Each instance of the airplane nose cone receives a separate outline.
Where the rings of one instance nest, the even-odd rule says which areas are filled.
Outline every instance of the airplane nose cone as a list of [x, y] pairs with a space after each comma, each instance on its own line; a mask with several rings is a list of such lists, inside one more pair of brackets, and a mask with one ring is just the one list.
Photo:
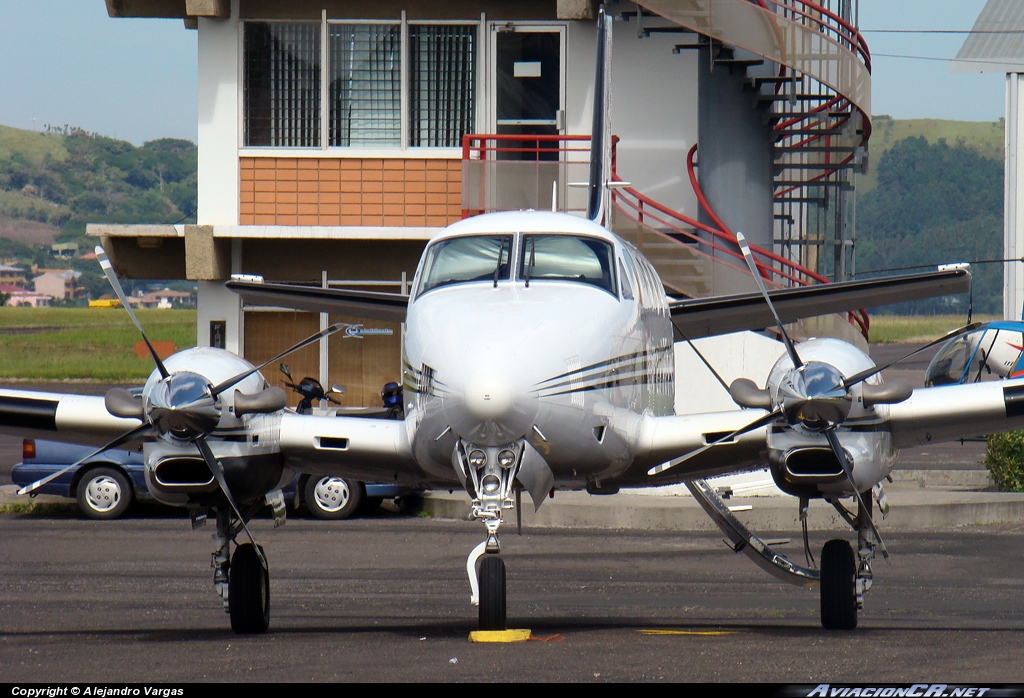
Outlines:
[[489, 421], [498, 419], [507, 413], [513, 404], [513, 393], [508, 383], [496, 376], [490, 375], [483, 375], [475, 378], [468, 383], [465, 389], [464, 394], [466, 409], [471, 416], [482, 421]]
[[518, 387], [510, 380], [496, 372], [483, 371], [470, 378], [461, 390], [456, 389], [444, 402], [445, 413], [451, 427], [457, 436], [471, 443], [490, 446], [506, 444], [524, 436], [531, 428], [538, 409], [536, 394], [529, 390]]

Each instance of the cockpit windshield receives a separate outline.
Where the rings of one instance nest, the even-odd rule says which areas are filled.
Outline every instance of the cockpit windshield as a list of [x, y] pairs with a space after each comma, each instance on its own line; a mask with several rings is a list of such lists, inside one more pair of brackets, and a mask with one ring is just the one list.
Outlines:
[[981, 382], [1019, 376], [1022, 371], [1022, 348], [1024, 344], [1024, 333], [1019, 329], [1002, 328], [989, 326], [950, 340], [940, 349], [927, 368], [925, 380], [926, 386]]
[[551, 280], [570, 281], [594, 285], [615, 295], [613, 253], [611, 244], [597, 238], [555, 234], [524, 235], [520, 253], [518, 278], [527, 282]]
[[474, 281], [507, 281], [510, 277], [510, 263], [513, 237], [508, 235], [456, 237], [440, 241], [430, 247], [425, 261], [417, 295], [443, 286]]

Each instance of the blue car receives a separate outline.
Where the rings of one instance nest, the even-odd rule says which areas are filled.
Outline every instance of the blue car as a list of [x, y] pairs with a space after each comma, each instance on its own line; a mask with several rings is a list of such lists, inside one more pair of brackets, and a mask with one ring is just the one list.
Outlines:
[[[115, 519], [123, 515], [135, 501], [154, 501], [146, 485], [143, 455], [137, 450], [111, 449], [92, 458], [38, 489], [37, 493], [76, 498], [80, 509], [87, 516], [94, 519]], [[319, 519], [336, 520], [346, 519], [354, 515], [370, 513], [386, 499], [395, 499], [419, 495], [419, 491], [387, 484], [366, 483], [346, 478], [298, 474], [283, 490], [286, 501], [296, 508], [304, 505], [311, 515]], [[14, 484], [23, 487], [44, 478], [89, 454], [92, 448], [46, 440], [24, 439], [23, 444], [23, 460], [12, 468], [11, 477]]]

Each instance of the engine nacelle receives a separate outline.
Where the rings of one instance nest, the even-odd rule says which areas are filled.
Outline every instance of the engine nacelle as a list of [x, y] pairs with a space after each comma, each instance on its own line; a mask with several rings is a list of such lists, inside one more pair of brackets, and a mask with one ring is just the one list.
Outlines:
[[[792, 429], [771, 434], [768, 439], [770, 471], [776, 484], [782, 491], [794, 496], [811, 498], [849, 496], [854, 495], [843, 468], [823, 435], [798, 433]], [[853, 480], [859, 492], [866, 492], [889, 474], [896, 463], [896, 450], [887, 431], [859, 431], [840, 429], [838, 434], [844, 449], [853, 461]]]
[[[144, 445], [147, 485], [154, 498], [163, 503], [175, 506], [225, 506], [226, 500], [213, 474], [194, 444], [176, 444], [160, 441]], [[268, 492], [284, 486], [292, 476], [291, 471], [285, 469], [283, 459], [278, 449], [253, 449], [246, 444], [215, 442], [210, 445], [223, 468], [228, 488], [239, 507], [243, 507], [260, 499]]]

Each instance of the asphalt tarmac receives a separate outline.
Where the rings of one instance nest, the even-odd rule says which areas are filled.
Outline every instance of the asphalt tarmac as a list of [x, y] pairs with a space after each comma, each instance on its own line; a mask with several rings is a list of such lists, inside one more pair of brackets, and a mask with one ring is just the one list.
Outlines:
[[[190, 532], [187, 520], [149, 517], [103, 522], [36, 516], [0, 517], [0, 682], [146, 683], [227, 682], [471, 681], [475, 682], [716, 681], [804, 683], [836, 682], [1024, 682], [1024, 609], [1021, 604], [1022, 526], [994, 526], [936, 533], [889, 534], [892, 563], [876, 562], [874, 584], [855, 632], [830, 632], [819, 628], [817, 593], [776, 582], [709, 533], [533, 529], [520, 538], [509, 530], [501, 539], [508, 566], [509, 627], [530, 628], [535, 640], [513, 644], [473, 644], [466, 639], [477, 621], [464, 571], [466, 555], [481, 538], [478, 524], [412, 518], [384, 512], [372, 518], [342, 522], [296, 520], [275, 531], [268, 519], [254, 522], [254, 533], [266, 550], [273, 574], [271, 631], [261, 636], [235, 636], [212, 588], [209, 561], [211, 528]], [[812, 544], [819, 549], [827, 534], [812, 533]]]

